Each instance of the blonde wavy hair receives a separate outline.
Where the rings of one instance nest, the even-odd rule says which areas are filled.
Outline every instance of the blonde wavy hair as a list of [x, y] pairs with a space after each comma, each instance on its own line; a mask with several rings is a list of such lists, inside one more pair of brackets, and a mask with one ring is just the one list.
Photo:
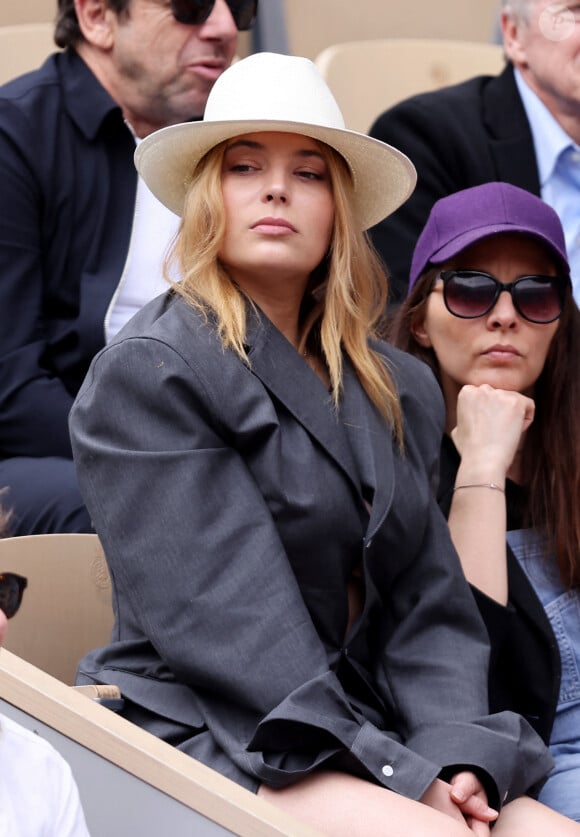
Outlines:
[[[366, 393], [390, 425], [396, 439], [402, 446], [403, 436], [399, 399], [384, 358], [371, 348], [368, 340], [377, 337], [377, 326], [384, 312], [387, 294], [387, 280], [381, 265], [353, 214], [352, 179], [344, 159], [324, 143], [318, 142], [328, 166], [335, 205], [334, 229], [328, 252], [322, 263], [313, 271], [303, 305], [299, 351], [315, 345], [327, 366], [335, 408], [340, 402], [343, 378], [343, 351], [348, 356]], [[207, 317], [210, 312], [214, 315], [223, 346], [236, 352], [246, 364], [251, 365], [245, 348], [247, 297], [231, 279], [218, 258], [225, 232], [225, 214], [221, 185], [223, 156], [230, 140], [215, 146], [198, 164], [187, 192], [180, 230], [167, 259], [165, 274], [174, 291]], [[168, 277], [176, 265], [181, 280], [175, 283]]]

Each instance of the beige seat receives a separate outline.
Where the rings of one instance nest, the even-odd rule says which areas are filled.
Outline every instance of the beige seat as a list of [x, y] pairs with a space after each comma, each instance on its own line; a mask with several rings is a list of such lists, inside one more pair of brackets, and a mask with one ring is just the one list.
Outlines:
[[470, 41], [490, 42], [495, 32], [499, 8], [499, 0], [416, 0], [412, 4], [393, 0], [358, 0], [348, 3], [335, 0], [284, 0], [284, 14], [290, 51], [295, 55], [302, 55], [312, 59], [328, 46], [342, 42], [382, 38], [437, 38]]
[[340, 43], [326, 48], [317, 57], [315, 61], [342, 109], [347, 127], [351, 129], [366, 132], [381, 113], [393, 104], [412, 95], [462, 81], [476, 75], [499, 73], [504, 65], [503, 49], [498, 45], [477, 42], [419, 39], [394, 38]]
[[53, 39], [54, 25], [49, 22], [37, 22], [0, 26], [0, 85], [19, 75], [37, 68], [49, 54], [57, 50]]
[[0, 3], [0, 26], [33, 22], [44, 21], [48, 22], [54, 19], [57, 6], [56, 0], [3, 0]]
[[20, 610], [10, 623], [5, 648], [67, 684], [73, 684], [78, 661], [87, 651], [108, 643], [113, 623], [110, 580], [103, 552], [97, 534], [52, 534], [0, 539], [0, 571], [20, 573], [29, 579]]

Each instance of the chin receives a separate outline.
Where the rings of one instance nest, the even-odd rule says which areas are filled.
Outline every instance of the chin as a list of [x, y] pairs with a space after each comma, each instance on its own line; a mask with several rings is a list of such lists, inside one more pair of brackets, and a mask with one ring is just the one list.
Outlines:
[[496, 389], [506, 390], [504, 391], [523, 392], [527, 387], [527, 383], [520, 380], [512, 376], [497, 374], [499, 375], [486, 375], [478, 378], [472, 382], [474, 385], [479, 386], [486, 384]]

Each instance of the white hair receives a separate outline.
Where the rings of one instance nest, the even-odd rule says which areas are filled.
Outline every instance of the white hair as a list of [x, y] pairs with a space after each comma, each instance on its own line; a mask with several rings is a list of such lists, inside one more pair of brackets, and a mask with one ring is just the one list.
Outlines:
[[537, 0], [501, 0], [501, 11], [508, 15], [510, 17], [522, 22], [529, 23], [534, 5]]

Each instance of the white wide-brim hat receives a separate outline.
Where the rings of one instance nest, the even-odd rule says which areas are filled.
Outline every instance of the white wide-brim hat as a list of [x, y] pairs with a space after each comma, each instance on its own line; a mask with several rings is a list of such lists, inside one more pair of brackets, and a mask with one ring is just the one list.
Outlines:
[[203, 121], [177, 124], [158, 130], [142, 140], [135, 152], [135, 163], [140, 175], [154, 195], [175, 214], [182, 215], [185, 196], [196, 166], [206, 153], [223, 141], [244, 134], [259, 132], [288, 132], [307, 136], [325, 143], [334, 149], [345, 159], [353, 177], [356, 215], [362, 229], [368, 229], [398, 208], [412, 194], [416, 181], [416, 171], [409, 159], [400, 151], [378, 140], [345, 128], [342, 114], [331, 92], [314, 64], [305, 58], [263, 52], [254, 54], [233, 64], [216, 81], [208, 98]]

